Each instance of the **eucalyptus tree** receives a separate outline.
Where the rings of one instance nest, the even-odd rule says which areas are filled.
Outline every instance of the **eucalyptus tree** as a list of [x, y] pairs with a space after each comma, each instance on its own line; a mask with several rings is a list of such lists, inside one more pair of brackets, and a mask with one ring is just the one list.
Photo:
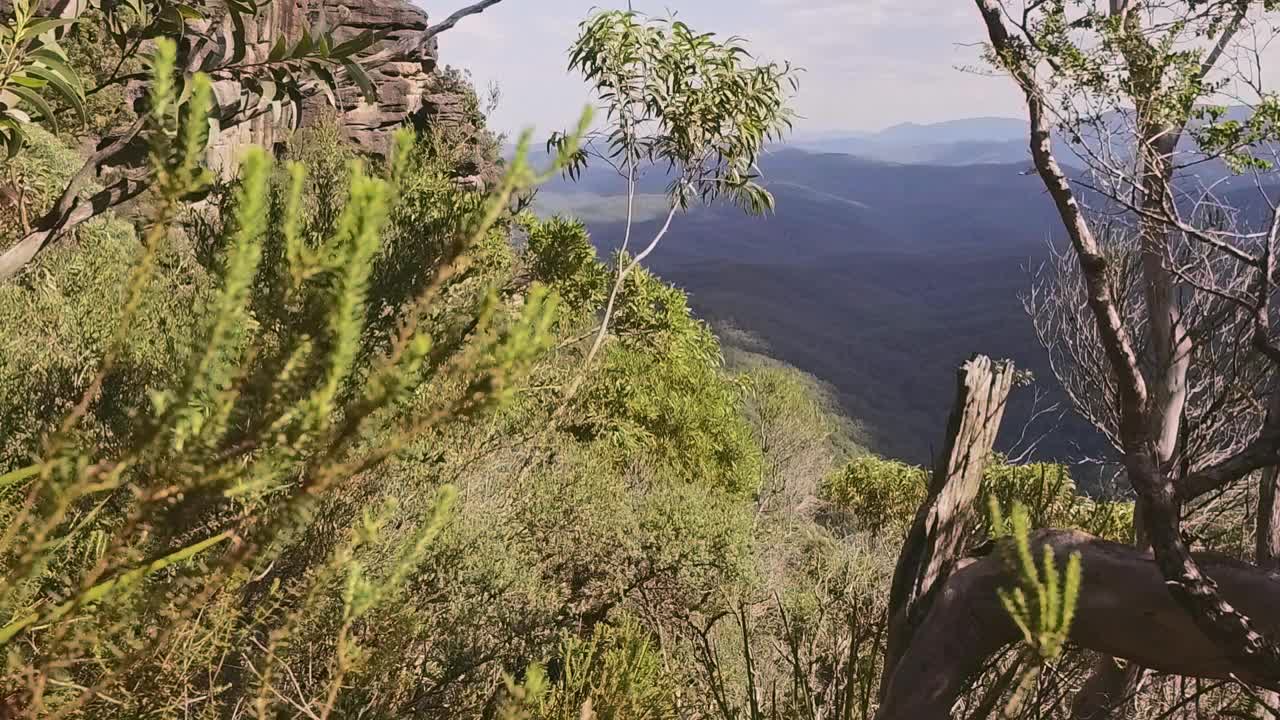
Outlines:
[[[1030, 123], [1029, 149], [1037, 173], [1053, 202], [1071, 244], [1028, 300], [1038, 331], [1077, 410], [1105, 434], [1139, 503], [1138, 530], [1154, 552], [1154, 566], [1136, 550], [1106, 549], [1085, 538], [1046, 534], [1039, 539], [1059, 550], [1083, 550], [1084, 586], [1073, 639], [1082, 646], [1173, 674], [1230, 679], [1272, 689], [1280, 689], [1280, 651], [1270, 634], [1279, 629], [1272, 611], [1280, 586], [1259, 568], [1231, 564], [1191, 552], [1196, 507], [1252, 478], [1263, 477], [1262, 497], [1274, 500], [1272, 467], [1280, 463], [1280, 413], [1269, 407], [1280, 369], [1273, 313], [1280, 220], [1272, 194], [1280, 100], [1265, 84], [1265, 47], [1275, 36], [1272, 0], [1150, 0], [974, 0], [988, 35], [986, 60], [1022, 90]], [[934, 680], [922, 687], [911, 671], [893, 679], [882, 716], [897, 717], [904, 707], [925, 707], [954, 691], [948, 678], [972, 656], [1004, 644], [975, 636], [963, 649], [956, 643], [919, 647], [914, 672], [923, 672], [932, 650]], [[950, 616], [970, 623], [981, 602], [985, 559], [954, 571], [927, 623]], [[1260, 543], [1266, 544], [1274, 507], [1260, 509]], [[1161, 627], [1142, 619], [1165, 616]]]
[[[625, 180], [627, 205], [624, 237], [617, 255], [611, 290], [582, 370], [566, 394], [571, 398], [585, 379], [586, 371], [604, 346], [628, 277], [649, 257], [667, 235], [677, 215], [695, 205], [727, 201], [754, 215], [773, 209], [773, 197], [759, 181], [758, 159], [768, 141], [778, 140], [790, 128], [793, 115], [788, 102], [798, 83], [795, 69], [788, 63], [755, 62], [740, 38], [719, 39], [712, 33], [699, 33], [680, 20], [648, 17], [633, 11], [603, 11], [584, 21], [570, 53], [569, 68], [582, 74], [599, 97], [606, 125], [584, 139], [568, 172], [574, 178], [590, 163], [599, 162], [611, 168]], [[633, 243], [636, 226], [635, 205], [638, 183], [645, 171], [665, 172], [669, 180], [666, 190], [668, 209], [656, 232], [641, 245]], [[567, 137], [553, 134], [547, 148], [562, 147]]]
[[[1184, 505], [1277, 462], [1274, 428], [1263, 401], [1274, 382], [1271, 304], [1277, 217], [1265, 191], [1242, 201], [1239, 189], [1266, 185], [1277, 98], [1264, 87], [1262, 49], [1271, 34], [1266, 15], [1275, 8], [1272, 2], [1110, 2], [1106, 8], [1075, 0], [1017, 3], [976, 0], [990, 36], [990, 61], [1013, 77], [1025, 94], [1030, 117], [1032, 157], [1063, 218], [1076, 263], [1059, 266], [1073, 288], [1065, 294], [1093, 315], [1077, 325], [1082, 342], [1059, 357], [1075, 376], [1076, 405], [1110, 436], [1141, 507], [1142, 526], [1171, 589], [1205, 633], [1260, 677], [1280, 679], [1280, 653], [1219, 595], [1190, 554], [1181, 532]], [[1088, 170], [1083, 177], [1070, 177], [1054, 157], [1053, 130], [1059, 130]], [[1051, 300], [1041, 321], [1069, 318], [1061, 300]], [[1270, 209], [1259, 228], [1242, 202]], [[1071, 335], [1059, 328], [1041, 325], [1042, 336]], [[1102, 392], [1078, 392], [1089, 381]]]

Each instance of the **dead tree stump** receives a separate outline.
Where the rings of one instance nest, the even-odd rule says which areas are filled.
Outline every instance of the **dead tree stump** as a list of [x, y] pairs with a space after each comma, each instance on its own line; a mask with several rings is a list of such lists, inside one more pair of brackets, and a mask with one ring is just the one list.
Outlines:
[[1011, 362], [994, 362], [986, 356], [977, 355], [970, 359], [958, 371], [956, 396], [941, 453], [932, 474], [926, 499], [919, 508], [898, 559], [891, 588], [886, 662], [879, 693], [883, 697], [895, 666], [910, 642], [914, 627], [918, 625], [927, 607], [929, 594], [946, 576], [953, 562], [964, 554], [963, 544], [973, 527], [977, 500], [984, 471], [993, 449], [1015, 373]]

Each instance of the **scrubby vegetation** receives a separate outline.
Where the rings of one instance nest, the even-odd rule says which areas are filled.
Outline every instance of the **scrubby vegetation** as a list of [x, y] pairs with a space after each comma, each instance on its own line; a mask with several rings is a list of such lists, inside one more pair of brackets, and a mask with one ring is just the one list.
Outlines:
[[[1097, 656], [1072, 642], [1076, 607], [1097, 610], [1078, 548], [1136, 558], [1132, 501], [1082, 496], [1065, 465], [1015, 462], [959, 440], [962, 412], [947, 442], [983, 455], [959, 460], [976, 497], [940, 530], [925, 523], [947, 474], [867, 454], [858, 422], [841, 416], [822, 383], [754, 351], [726, 348], [681, 292], [642, 265], [666, 229], [601, 258], [581, 220], [529, 213], [530, 195], [542, 181], [601, 160], [624, 176], [635, 199], [637, 165], [658, 162], [674, 180], [663, 197], [667, 225], [694, 203], [725, 201], [754, 212], [775, 201], [753, 172], [762, 144], [788, 127], [789, 66], [753, 65], [741, 45], [632, 13], [602, 12], [586, 22], [570, 58], [606, 99], [606, 131], [592, 134], [589, 114], [577, 130], [552, 137], [548, 167], [532, 166], [527, 136], [505, 163], [472, 95], [464, 102], [466, 126], [404, 127], [382, 155], [360, 153], [331, 118], [294, 131], [277, 152], [249, 148], [237, 173], [220, 180], [204, 166], [215, 96], [210, 75], [183, 71], [185, 46], [157, 38], [134, 128], [145, 185], [133, 206], [77, 221], [0, 289], [0, 717], [411, 718], [866, 720], [883, 712], [891, 644], [926, 620], [893, 603], [924, 533], [955, 533], [957, 549], [928, 599], [959, 594], [942, 582], [982, 563], [998, 568], [988, 599], [1014, 634], [970, 673], [948, 709], [954, 717], [1064, 717]], [[72, 133], [52, 134], [6, 104], [11, 177], [23, 177], [24, 195], [0, 211], [0, 253], [19, 246], [72, 186], [83, 161]], [[8, 36], [9, 49], [37, 76], [71, 58], [85, 78], [107, 72], [94, 19], [68, 38], [70, 58], [39, 33]], [[1258, 499], [1245, 490], [1244, 501], [1196, 507], [1201, 546], [1247, 556]], [[1168, 717], [1190, 701], [1181, 680], [1157, 677], [1126, 707], [1143, 717]], [[1265, 699], [1212, 686], [1192, 696], [1216, 713], [1254, 713]], [[278, 52], [345, 63], [358, 50], [309, 40]], [[1062, 528], [1069, 554], [1033, 544], [1033, 528]], [[116, 124], [107, 104], [81, 127]], [[73, 111], [86, 99], [73, 88], [58, 97]], [[184, 4], [170, 23], [201, 16]], [[459, 74], [440, 80], [465, 91]]]
[[[13, 709], [73, 717], [280, 715], [386, 717], [526, 716], [627, 718], [870, 715], [896, 535], [918, 503], [920, 471], [864, 456], [836, 470], [857, 447], [811, 381], [778, 364], [747, 357], [728, 370], [712, 330], [691, 315], [683, 293], [638, 268], [620, 294], [609, 343], [580, 394], [566, 399], [562, 389], [578, 372], [613, 272], [577, 220], [505, 214], [503, 197], [533, 176], [517, 159], [496, 198], [457, 185], [457, 156], [405, 137], [387, 163], [362, 161], [329, 125], [299, 131], [278, 165], [258, 154], [200, 207], [176, 201], [203, 182], [190, 126], [168, 113], [161, 84], [154, 103], [155, 171], [167, 178], [145, 223], [96, 220], [0, 292], [6, 584], [2, 633], [9, 650], [2, 692]], [[59, 139], [35, 130], [22, 160], [53, 187], [72, 173], [75, 155]]]

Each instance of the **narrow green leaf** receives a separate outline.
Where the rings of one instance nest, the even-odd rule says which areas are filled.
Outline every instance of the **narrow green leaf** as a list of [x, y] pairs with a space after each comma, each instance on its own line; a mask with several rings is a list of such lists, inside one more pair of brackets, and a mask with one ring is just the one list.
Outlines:
[[366, 102], [372, 103], [377, 101], [376, 90], [367, 74], [359, 64], [349, 59], [343, 59], [341, 63], [353, 81], [359, 87]]
[[20, 483], [39, 474], [41, 467], [40, 465], [33, 465], [0, 475], [0, 488], [3, 488]]
[[49, 123], [53, 132], [58, 133], [59, 129], [53, 112], [49, 106], [41, 96], [33, 90], [19, 85], [13, 85], [10, 89], [13, 93], [33, 108], [41, 115], [43, 120]]
[[43, 18], [34, 21], [28, 25], [17, 39], [20, 42], [35, 38], [45, 33], [58, 28], [68, 26], [76, 22], [75, 18]]

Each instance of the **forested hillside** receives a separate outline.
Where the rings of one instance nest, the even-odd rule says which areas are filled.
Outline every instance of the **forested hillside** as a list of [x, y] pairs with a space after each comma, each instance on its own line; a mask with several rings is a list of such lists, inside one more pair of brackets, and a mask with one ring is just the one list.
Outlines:
[[[1051, 203], [1024, 165], [939, 166], [883, 163], [853, 156], [782, 150], [769, 153], [760, 162], [761, 177], [778, 199], [776, 211], [763, 218], [746, 218], [727, 208], [698, 209], [682, 221], [649, 263], [665, 278], [687, 290], [693, 307], [704, 318], [751, 332], [778, 357], [832, 384], [844, 411], [864, 422], [876, 451], [922, 464], [931, 461], [937, 449], [937, 428], [948, 407], [953, 370], [977, 348], [1037, 373], [1044, 397], [1035, 410], [1035, 391], [1014, 399], [1006, 434], [1012, 444], [1035, 411], [1066, 400], [1054, 390], [1052, 375], [1021, 302], [1060, 235]], [[615, 248], [623, 234], [624, 184], [606, 167], [576, 181], [552, 183], [540, 192], [538, 205], [545, 213], [572, 208], [586, 219], [600, 248]], [[1100, 440], [1087, 426], [1059, 412], [1040, 417], [1025, 437], [1048, 436], [1036, 447], [1039, 457], [1071, 460], [1098, 455]], [[647, 232], [657, 223], [647, 202], [658, 196], [666, 180], [659, 174], [641, 181], [641, 215]]]
[[[1266, 31], [1249, 4], [1168, 3], [1182, 20], [1169, 26], [1116, 1], [1106, 15], [1067, 3], [974, 1], [993, 48], [986, 60], [1024, 89], [1033, 165], [909, 165], [776, 148], [797, 122], [798, 68], [755, 58], [747, 42], [630, 10], [592, 10], [578, 26], [565, 63], [596, 98], [575, 127], [540, 142], [524, 132], [506, 154], [464, 72], [441, 64], [435, 38], [506, 5], [487, 0], [438, 16], [401, 1], [48, 3], [0, 0], [0, 604], [0, 718], [107, 719], [924, 720], [1266, 717], [1280, 707], [1280, 406], [1273, 302], [1280, 213], [1269, 204], [1278, 101], [1267, 95], [1245, 120], [1206, 105], [1216, 86], [1204, 78], [1223, 54], [1182, 50], [1196, 37], [1226, 45]], [[1093, 117], [1136, 118], [1116, 147], [1135, 149], [1137, 166], [1098, 161], [1085, 175], [1056, 161], [1054, 135], [1090, 119], [1063, 111], [1086, 98], [1108, 108]], [[1022, 420], [1048, 387], [1075, 424], [1050, 429], [1040, 450], [1105, 445], [1106, 493], [1068, 464], [1029, 461]], [[1017, 261], [1053, 246], [1023, 313]], [[1187, 167], [1173, 161], [1186, 142], [1197, 148]], [[1025, 353], [1036, 342], [1053, 362]]]

